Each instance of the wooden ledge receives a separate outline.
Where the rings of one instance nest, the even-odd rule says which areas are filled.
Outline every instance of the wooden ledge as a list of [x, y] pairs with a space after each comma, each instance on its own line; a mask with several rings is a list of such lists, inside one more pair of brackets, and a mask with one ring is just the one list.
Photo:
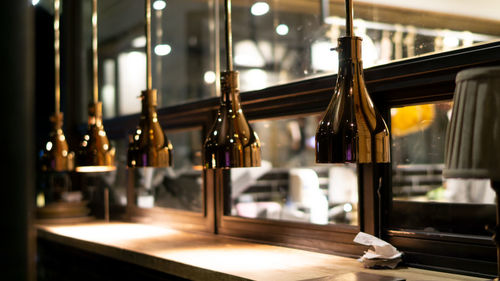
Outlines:
[[159, 226], [116, 222], [108, 223], [93, 223], [67, 225], [37, 225], [38, 237], [54, 242], [169, 274], [193, 280], [299, 280], [320, 278], [322, 280], [336, 280], [329, 277], [358, 272], [386, 276], [400, 277], [410, 281], [425, 280], [430, 281], [487, 280], [484, 279], [411, 268], [388, 270], [372, 270], [363, 268], [362, 264], [354, 259], [282, 247], [246, 242], [214, 235], [193, 234]]

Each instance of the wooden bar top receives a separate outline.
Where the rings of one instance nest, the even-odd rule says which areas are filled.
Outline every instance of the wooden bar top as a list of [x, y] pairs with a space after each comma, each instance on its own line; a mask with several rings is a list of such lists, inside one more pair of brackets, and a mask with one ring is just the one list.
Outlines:
[[393, 277], [400, 277], [410, 281], [426, 280], [430, 281], [487, 280], [484, 279], [412, 268], [400, 268], [392, 270], [379, 270], [365, 269], [362, 264], [355, 259], [283, 247], [252, 243], [215, 235], [194, 234], [158, 226], [130, 223], [113, 222], [109, 223], [94, 222], [90, 223], [69, 225], [37, 225], [38, 237], [76, 248], [162, 272], [193, 280], [311, 280], [357, 280], [355, 274], [370, 274]]

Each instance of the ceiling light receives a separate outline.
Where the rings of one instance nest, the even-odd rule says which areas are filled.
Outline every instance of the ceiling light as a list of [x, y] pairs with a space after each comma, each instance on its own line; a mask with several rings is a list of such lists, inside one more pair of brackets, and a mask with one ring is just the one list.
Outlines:
[[287, 35], [289, 31], [289, 27], [285, 24], [279, 24], [276, 28], [276, 33], [279, 35], [283, 36]]
[[74, 153], [69, 151], [69, 147], [62, 129], [63, 125], [63, 114], [60, 110], [60, 28], [60, 0], [54, 0], [54, 46], [55, 82], [55, 114], [49, 118], [53, 126], [51, 131], [49, 134], [49, 139], [45, 146], [45, 148], [41, 157], [41, 171], [56, 171], [58, 172], [73, 170], [74, 166]]
[[316, 163], [390, 163], [390, 142], [389, 131], [383, 118], [373, 105], [364, 82], [361, 53], [361, 37], [354, 36], [353, 25], [352, 0], [346, 0], [346, 36], [338, 39], [339, 67], [335, 89], [332, 98], [316, 131]]
[[39, 4], [40, 0], [32, 0], [32, 5], [34, 6], [38, 4]]
[[260, 16], [265, 14], [268, 13], [269, 9], [269, 5], [265, 2], [255, 2], [251, 7], [251, 11], [252, 15], [256, 16]]
[[204, 75], [204, 79], [205, 83], [209, 84], [213, 84], [214, 83], [216, 79], [216, 75], [215, 72], [211, 71], [206, 71]]
[[98, 101], [98, 48], [97, 25], [97, 0], [92, 0], [92, 40], [93, 62], [93, 100], [90, 104], [88, 110], [88, 126], [87, 131], [82, 140], [75, 159], [77, 172], [104, 172], [111, 171], [116, 169], [114, 162], [115, 158], [115, 149], [111, 147], [103, 126], [102, 117], [102, 103]]
[[155, 54], [159, 56], [163, 56], [168, 55], [171, 51], [171, 46], [167, 44], [159, 44], [155, 46], [154, 50]]
[[147, 89], [141, 92], [141, 96], [142, 108], [139, 125], [131, 139], [128, 149], [127, 160], [128, 167], [168, 167], [172, 165], [172, 153], [173, 147], [165, 134], [159, 122], [156, 110], [157, 102], [157, 90], [152, 88], [151, 49], [151, 0], [146, 0], [145, 16], [146, 26], [146, 79]]
[[163, 10], [166, 6], [166, 2], [163, 0], [157, 0], [153, 2], [153, 8], [156, 10]]
[[209, 169], [220, 168], [253, 167], [260, 166], [261, 162], [261, 146], [258, 137], [246, 119], [240, 104], [239, 89], [239, 73], [233, 70], [232, 45], [231, 16], [231, 0], [225, 0], [226, 38], [226, 49], [227, 71], [221, 73], [221, 90], [220, 105], [214, 123], [205, 140], [204, 147], [203, 163], [205, 167]]

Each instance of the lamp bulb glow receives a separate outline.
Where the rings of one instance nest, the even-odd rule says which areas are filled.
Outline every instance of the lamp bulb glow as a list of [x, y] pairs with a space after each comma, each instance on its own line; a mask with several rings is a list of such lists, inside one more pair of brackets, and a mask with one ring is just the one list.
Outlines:
[[166, 6], [166, 2], [163, 0], [158, 0], [153, 2], [153, 9], [158, 10], [163, 10]]
[[167, 44], [159, 44], [155, 46], [154, 50], [155, 54], [159, 56], [163, 56], [168, 55], [171, 51], [171, 46]]
[[257, 2], [252, 5], [251, 10], [252, 15], [256, 16], [260, 16], [265, 14], [268, 13], [269, 9], [269, 5], [265, 2]]
[[277, 34], [282, 36], [287, 35], [289, 31], [289, 27], [285, 24], [279, 24], [276, 28], [276, 32]]

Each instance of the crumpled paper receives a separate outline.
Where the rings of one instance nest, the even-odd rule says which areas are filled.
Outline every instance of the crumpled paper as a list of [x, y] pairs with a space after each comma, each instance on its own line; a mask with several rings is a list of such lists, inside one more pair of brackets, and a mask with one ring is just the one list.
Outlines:
[[373, 247], [373, 249], [366, 251], [364, 255], [357, 260], [362, 262], [366, 268], [389, 268], [394, 269], [402, 260], [402, 252], [399, 252], [395, 247], [388, 243], [376, 237], [369, 234], [363, 232], [359, 232], [353, 241], [360, 244]]

